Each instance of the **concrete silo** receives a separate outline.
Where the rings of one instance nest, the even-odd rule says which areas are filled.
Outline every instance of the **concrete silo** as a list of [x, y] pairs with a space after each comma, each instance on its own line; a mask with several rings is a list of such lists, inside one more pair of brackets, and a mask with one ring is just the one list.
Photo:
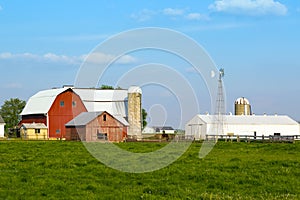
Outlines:
[[243, 97], [239, 98], [235, 101], [235, 115], [252, 115], [251, 106], [248, 100], [249, 99], [247, 99]]
[[138, 140], [142, 138], [142, 109], [141, 105], [142, 95], [142, 91], [140, 87], [136, 86], [131, 86], [128, 90], [128, 120], [129, 124], [128, 135], [129, 138], [136, 139]]

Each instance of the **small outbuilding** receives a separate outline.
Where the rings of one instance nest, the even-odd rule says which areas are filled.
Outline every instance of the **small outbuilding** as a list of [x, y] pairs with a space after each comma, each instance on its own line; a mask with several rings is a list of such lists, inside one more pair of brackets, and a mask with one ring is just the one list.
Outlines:
[[0, 138], [3, 137], [4, 137], [4, 129], [5, 123], [2, 117], [1, 116], [0, 114]]
[[48, 139], [48, 129], [46, 125], [42, 123], [23, 123], [20, 128], [20, 132], [21, 136], [22, 139], [35, 140], [43, 140]]
[[100, 112], [84, 112], [80, 114], [72, 120], [65, 125], [66, 129], [66, 140], [71, 140], [94, 141], [104, 141], [117, 142], [121, 142], [125, 140], [127, 136], [127, 132], [129, 124], [122, 116], [117, 115], [113, 115], [105, 111]]
[[150, 127], [146, 126], [142, 131], [143, 134], [151, 134], [155, 133], [155, 129], [152, 127]]
[[155, 129], [155, 133], [166, 134], [175, 134], [175, 130], [170, 126], [164, 126], [160, 127], [152, 127]]

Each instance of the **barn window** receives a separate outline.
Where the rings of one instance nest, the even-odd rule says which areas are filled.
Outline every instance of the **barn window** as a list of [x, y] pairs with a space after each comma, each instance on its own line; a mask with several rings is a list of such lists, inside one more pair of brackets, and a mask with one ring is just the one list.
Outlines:
[[107, 140], [107, 133], [99, 133], [98, 131], [97, 135], [97, 139], [103, 140]]
[[104, 114], [103, 117], [103, 121], [106, 121], [106, 114]]
[[280, 136], [282, 134], [278, 133], [274, 133], [274, 136]]
[[63, 107], [64, 105], [64, 101], [60, 101], [60, 106]]
[[72, 101], [72, 106], [75, 107], [76, 107], [76, 101]]
[[56, 134], [60, 134], [60, 129], [57, 129], [56, 132]]
[[38, 134], [40, 133], [40, 129], [35, 129], [35, 133]]

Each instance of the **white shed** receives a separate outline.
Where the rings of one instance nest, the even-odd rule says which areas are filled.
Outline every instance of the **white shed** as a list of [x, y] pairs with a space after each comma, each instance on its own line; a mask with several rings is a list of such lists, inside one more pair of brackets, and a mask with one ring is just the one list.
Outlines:
[[[279, 116], [255, 115], [226, 115], [222, 117], [224, 118], [223, 131], [222, 135], [226, 135], [231, 134], [236, 135], [259, 136], [271, 136], [269, 135], [287, 136], [300, 135], [299, 124], [289, 117], [284, 115]], [[198, 140], [202, 140], [206, 138], [206, 135], [215, 134], [211, 132], [213, 127], [216, 127], [216, 121], [217, 117], [214, 115], [196, 115], [186, 124], [185, 129], [185, 135], [188, 137], [192, 137]]]
[[153, 127], [149, 127], [147, 126], [143, 129], [142, 133], [151, 133], [151, 134], [155, 133], [155, 129]]
[[153, 127], [155, 131], [155, 133], [164, 134], [162, 133], [169, 134], [175, 134], [175, 129], [174, 131], [173, 127], [169, 126], [165, 126], [159, 127], [155, 126]]
[[2, 117], [0, 115], [0, 138], [3, 137], [4, 137], [4, 129], [5, 123]]

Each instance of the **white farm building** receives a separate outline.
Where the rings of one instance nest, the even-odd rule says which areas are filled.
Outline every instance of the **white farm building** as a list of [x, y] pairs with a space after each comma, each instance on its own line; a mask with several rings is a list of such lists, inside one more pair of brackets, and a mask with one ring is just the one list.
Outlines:
[[4, 137], [4, 129], [5, 123], [2, 117], [1, 116], [0, 114], [0, 138], [3, 137]]
[[[272, 116], [264, 115], [223, 115], [223, 134], [218, 135], [251, 136], [296, 136], [300, 135], [300, 128], [299, 123], [295, 121], [289, 117], [284, 115], [276, 115]], [[187, 137], [191, 137], [197, 140], [201, 140], [206, 139], [206, 135], [214, 135], [216, 131], [211, 131], [216, 127], [216, 123], [217, 115], [196, 115], [186, 124], [185, 129], [185, 134]]]

